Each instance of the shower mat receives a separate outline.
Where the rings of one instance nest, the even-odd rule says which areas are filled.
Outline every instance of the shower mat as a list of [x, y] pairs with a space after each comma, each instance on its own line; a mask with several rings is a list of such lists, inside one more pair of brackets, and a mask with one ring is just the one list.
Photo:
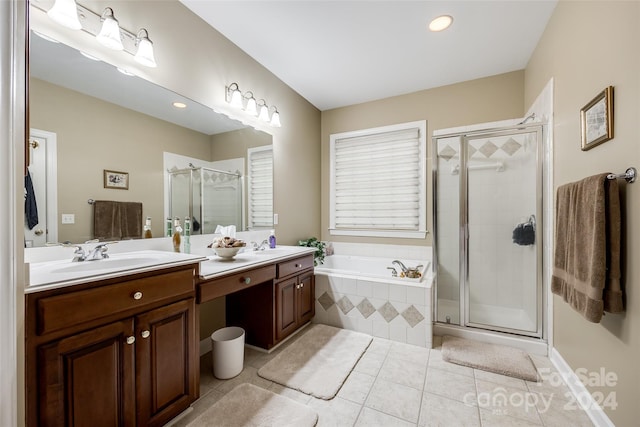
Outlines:
[[486, 343], [449, 336], [443, 336], [442, 347], [442, 356], [443, 360], [460, 365], [534, 382], [538, 382], [538, 376], [536, 368], [528, 354], [522, 350], [507, 346]]

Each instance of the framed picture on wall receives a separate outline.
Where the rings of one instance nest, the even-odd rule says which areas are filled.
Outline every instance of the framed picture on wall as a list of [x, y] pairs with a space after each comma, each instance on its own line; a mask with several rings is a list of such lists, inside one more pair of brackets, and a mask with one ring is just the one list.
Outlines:
[[125, 172], [121, 172], [108, 170], [104, 170], [104, 188], [128, 190], [129, 186], [129, 174]]
[[584, 107], [580, 110], [581, 120], [582, 150], [585, 151], [590, 149], [613, 138], [613, 86], [609, 86], [595, 97]]

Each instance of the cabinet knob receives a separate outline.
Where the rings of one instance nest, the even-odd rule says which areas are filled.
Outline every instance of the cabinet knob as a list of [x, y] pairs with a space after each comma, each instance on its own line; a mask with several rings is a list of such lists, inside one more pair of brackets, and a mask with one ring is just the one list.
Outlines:
[[300, 283], [300, 288], [303, 288], [304, 287], [304, 283], [302, 283], [301, 285]]
[[303, 266], [300, 264], [295, 264], [295, 268], [300, 268]]
[[300, 285], [296, 285], [296, 289], [300, 289]]
[[242, 282], [248, 285], [249, 283], [250, 285], [251, 279], [250, 277], [246, 277], [241, 279]]
[[130, 336], [126, 338], [126, 343], [130, 345], [134, 343], [135, 342], [135, 338], [134, 336]]
[[134, 300], [138, 300], [142, 299], [143, 295], [142, 292], [138, 292], [140, 291], [133, 293], [133, 298]]
[[150, 331], [148, 330], [143, 330], [141, 333], [142, 338], [146, 338], [145, 339], [149, 337], [150, 335]]

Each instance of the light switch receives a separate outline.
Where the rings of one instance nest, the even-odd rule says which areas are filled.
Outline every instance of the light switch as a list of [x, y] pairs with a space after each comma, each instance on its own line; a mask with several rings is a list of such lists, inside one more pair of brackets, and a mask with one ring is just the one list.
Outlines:
[[278, 215], [279, 214], [275, 213], [273, 215], [273, 223], [274, 225], [278, 225]]
[[75, 215], [73, 214], [62, 214], [62, 224], [74, 224], [75, 222]]

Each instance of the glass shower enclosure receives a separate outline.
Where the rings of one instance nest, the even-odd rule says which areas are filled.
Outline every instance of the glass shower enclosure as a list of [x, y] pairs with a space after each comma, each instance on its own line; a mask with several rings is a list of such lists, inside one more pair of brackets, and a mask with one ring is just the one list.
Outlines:
[[524, 125], [508, 128], [433, 136], [434, 237], [434, 263], [436, 282], [435, 322], [534, 337], [542, 337], [542, 226], [542, 125]]
[[196, 167], [169, 171], [169, 213], [171, 218], [179, 217], [182, 222], [186, 216], [192, 219], [192, 234], [210, 234], [215, 232], [217, 225], [236, 225], [237, 230], [242, 230], [244, 226], [243, 191], [243, 178], [239, 173], [235, 173], [203, 167]]

